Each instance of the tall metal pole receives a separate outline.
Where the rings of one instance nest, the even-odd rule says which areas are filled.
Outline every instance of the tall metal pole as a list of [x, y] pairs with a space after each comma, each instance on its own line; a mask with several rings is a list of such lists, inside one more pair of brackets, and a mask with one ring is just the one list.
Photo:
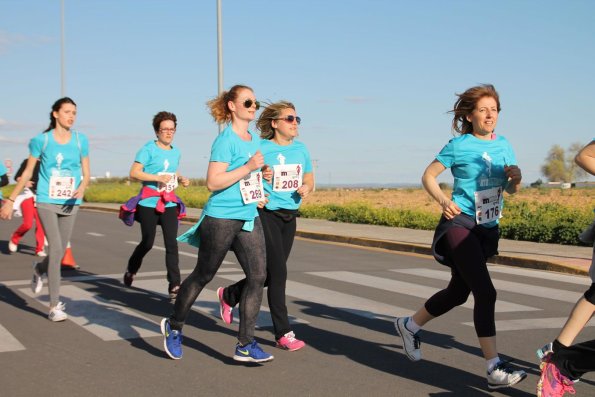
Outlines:
[[[223, 64], [222, 41], [222, 31], [221, 8], [221, 0], [217, 0], [217, 50], [218, 72], [218, 91], [219, 95], [224, 90], [223, 85]], [[223, 125], [219, 123], [219, 132], [223, 131]]]
[[65, 37], [64, 20], [65, 20], [64, 13], [65, 4], [64, 6], [64, 0], [61, 0], [61, 97], [64, 97], [66, 92], [65, 84]]

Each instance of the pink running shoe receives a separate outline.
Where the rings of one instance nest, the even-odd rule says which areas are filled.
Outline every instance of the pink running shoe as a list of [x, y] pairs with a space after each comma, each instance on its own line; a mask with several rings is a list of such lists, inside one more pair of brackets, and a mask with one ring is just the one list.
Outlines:
[[557, 367], [547, 358], [540, 364], [541, 374], [537, 387], [537, 397], [562, 397], [567, 392], [570, 394], [575, 394], [575, 390], [572, 386], [574, 382], [560, 373]]
[[223, 297], [224, 288], [220, 287], [217, 290], [217, 295], [219, 300], [220, 306], [220, 316], [223, 321], [227, 324], [231, 324], [233, 321], [233, 314], [232, 312], [233, 308], [226, 303]]
[[302, 341], [295, 338], [295, 335], [293, 331], [287, 333], [276, 341], [276, 347], [286, 350], [291, 351], [295, 351], [300, 349], [305, 346], [305, 342]]

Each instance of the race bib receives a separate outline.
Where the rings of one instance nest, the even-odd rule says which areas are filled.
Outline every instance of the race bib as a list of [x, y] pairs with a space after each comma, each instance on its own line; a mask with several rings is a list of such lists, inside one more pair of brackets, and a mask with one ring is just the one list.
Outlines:
[[239, 181], [240, 190], [244, 204], [249, 204], [261, 201], [264, 199], [264, 193], [262, 179], [262, 172], [258, 171], [259, 172], [253, 172], [248, 175]]
[[277, 165], [273, 166], [274, 171], [273, 190], [281, 192], [294, 192], [302, 185], [303, 175], [302, 164], [286, 164], [284, 165]]
[[159, 172], [158, 173], [159, 176], [163, 175], [167, 175], [171, 177], [170, 181], [167, 184], [161, 183], [158, 184], [158, 192], [170, 192], [174, 190], [178, 187], [178, 179], [175, 173]]
[[494, 221], [502, 217], [501, 211], [502, 199], [502, 186], [489, 189], [473, 193], [475, 195], [476, 219], [478, 225]]
[[70, 199], [74, 195], [75, 187], [75, 182], [76, 178], [71, 176], [67, 177], [54, 176], [50, 177], [49, 190], [49, 198], [52, 199], [65, 200]]

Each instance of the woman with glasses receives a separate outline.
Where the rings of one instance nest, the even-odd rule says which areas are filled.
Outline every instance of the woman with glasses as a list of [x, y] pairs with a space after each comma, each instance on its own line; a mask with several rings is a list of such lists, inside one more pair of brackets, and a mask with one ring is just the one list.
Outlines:
[[157, 224], [161, 226], [164, 239], [169, 298], [173, 300], [177, 295], [181, 282], [177, 240], [178, 220], [183, 204], [174, 192], [177, 187], [178, 183], [185, 187], [189, 185], [189, 179], [179, 175], [178, 170], [181, 155], [179, 149], [173, 143], [177, 125], [177, 119], [174, 113], [162, 111], [154, 116], [152, 124], [156, 138], [146, 143], [137, 153], [130, 170], [130, 178], [142, 182], [142, 188], [139, 194], [128, 201], [124, 206], [135, 211], [134, 219], [140, 223], [141, 231], [141, 240], [131, 255], [123, 279], [125, 286], [131, 286], [134, 278], [141, 266], [144, 257], [152, 248], [155, 240]]
[[[495, 310], [496, 292], [487, 268], [487, 258], [497, 254], [499, 235], [498, 223], [501, 216], [504, 190], [512, 195], [519, 189], [522, 176], [510, 143], [503, 137], [494, 133], [501, 107], [498, 93], [492, 85], [481, 85], [469, 89], [459, 95], [453, 110], [452, 129], [460, 134], [449, 141], [425, 170], [422, 180], [425, 189], [442, 206], [442, 216], [435, 233], [432, 248], [434, 255], [438, 262], [451, 268], [451, 278], [448, 286], [428, 299], [423, 307], [410, 317], [395, 318], [395, 325], [402, 340], [403, 347], [408, 358], [413, 361], [421, 360], [420, 340], [418, 332], [426, 323], [465, 303], [472, 292], [475, 301], [473, 318], [476, 333], [486, 363], [488, 388], [493, 389], [511, 386], [527, 377], [524, 371], [515, 369], [506, 361], [500, 360], [496, 345]], [[440, 188], [436, 178], [449, 167], [454, 177], [453, 195], [449, 198]]]
[[255, 119], [255, 114], [260, 106], [251, 88], [241, 85], [237, 85], [207, 103], [211, 113], [216, 123], [228, 123], [227, 127], [219, 134], [213, 143], [207, 173], [207, 187], [212, 193], [204, 208], [199, 222], [177, 239], [199, 247], [197, 264], [193, 271], [182, 283], [171, 317], [162, 319], [161, 325], [166, 353], [173, 359], [180, 359], [182, 355], [182, 329], [192, 306], [205, 285], [212, 280], [229, 250], [233, 250], [247, 278], [240, 302], [241, 311], [238, 339], [235, 349], [234, 360], [248, 362], [263, 362], [272, 360], [273, 356], [263, 351], [254, 339], [254, 330], [262, 299], [262, 291], [266, 276], [265, 244], [262, 225], [257, 212], [257, 203], [265, 198], [262, 184], [264, 159], [260, 150], [261, 140], [258, 135], [248, 129], [249, 123]]
[[32, 138], [29, 144], [30, 153], [25, 169], [10, 196], [6, 198], [0, 211], [0, 219], [11, 219], [14, 201], [32, 178], [36, 164], [40, 161], [39, 178], [37, 184], [37, 210], [49, 244], [49, 254], [41, 263], [34, 263], [31, 287], [34, 294], [39, 294], [43, 288], [42, 275], [47, 273], [50, 305], [48, 318], [55, 322], [67, 320], [65, 306], [60, 300], [60, 264], [71, 236], [78, 209], [90, 180], [89, 144], [86, 136], [72, 129], [77, 115], [77, 107], [72, 99], [65, 97], [54, 102], [50, 115], [50, 125], [44, 132]]
[[[273, 169], [272, 183], [266, 180], [265, 185], [268, 202], [259, 204], [258, 212], [262, 223], [266, 242], [267, 276], [265, 283], [270, 311], [273, 323], [276, 346], [282, 349], [294, 351], [306, 346], [304, 342], [296, 338], [289, 323], [286, 301], [287, 262], [294, 240], [296, 229], [296, 219], [301, 202], [314, 188], [314, 181], [311, 158], [306, 146], [295, 139], [298, 135], [298, 127], [302, 119], [296, 115], [294, 104], [284, 101], [268, 105], [257, 120], [257, 127], [261, 132], [262, 143], [261, 148], [266, 166]], [[231, 324], [233, 320], [232, 308], [239, 302], [246, 284], [246, 278], [225, 288], [218, 288], [217, 293], [220, 304], [220, 316], [225, 323]]]

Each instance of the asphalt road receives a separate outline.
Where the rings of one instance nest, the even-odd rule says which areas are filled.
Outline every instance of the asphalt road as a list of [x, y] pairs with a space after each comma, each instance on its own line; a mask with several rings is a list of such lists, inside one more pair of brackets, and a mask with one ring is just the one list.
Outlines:
[[[448, 272], [429, 257], [297, 239], [289, 262], [288, 305], [296, 335], [308, 345], [297, 353], [275, 349], [265, 295], [256, 338], [265, 350], [275, 355], [275, 361], [262, 365], [237, 363], [232, 359], [238, 323], [227, 326], [218, 318], [215, 289], [243, 276], [234, 256], [230, 253], [215, 279], [202, 291], [184, 330], [184, 359], [176, 361], [166, 358], [158, 321], [170, 313], [165, 276], [163, 245], [160, 232], [131, 289], [123, 286], [121, 278], [129, 256], [140, 236], [139, 226], [125, 227], [113, 213], [80, 211], [72, 241], [74, 257], [81, 269], [64, 271], [61, 292], [70, 319], [60, 324], [47, 321], [47, 288], [36, 298], [30, 292], [33, 234], [27, 235], [19, 253], [8, 255], [7, 238], [21, 220], [0, 223], [0, 396], [58, 395], [67, 396], [148, 396], [152, 395], [249, 396], [361, 396], [477, 396], [493, 394], [487, 390], [484, 361], [479, 351], [472, 323], [472, 302], [456, 309], [428, 325], [422, 333], [423, 360], [412, 364], [404, 355], [392, 324], [393, 316], [412, 313], [435, 291], [447, 284]], [[499, 292], [497, 310], [498, 343], [502, 358], [511, 358], [530, 375], [516, 387], [495, 393], [510, 396], [534, 396], [539, 373], [534, 350], [554, 338], [573, 305], [588, 285], [588, 278], [493, 266], [491, 271]], [[180, 244], [180, 266], [184, 276], [195, 268], [196, 249]], [[595, 376], [590, 374], [575, 386], [579, 396], [594, 393]], [[586, 328], [577, 341], [595, 338], [594, 326]]]

